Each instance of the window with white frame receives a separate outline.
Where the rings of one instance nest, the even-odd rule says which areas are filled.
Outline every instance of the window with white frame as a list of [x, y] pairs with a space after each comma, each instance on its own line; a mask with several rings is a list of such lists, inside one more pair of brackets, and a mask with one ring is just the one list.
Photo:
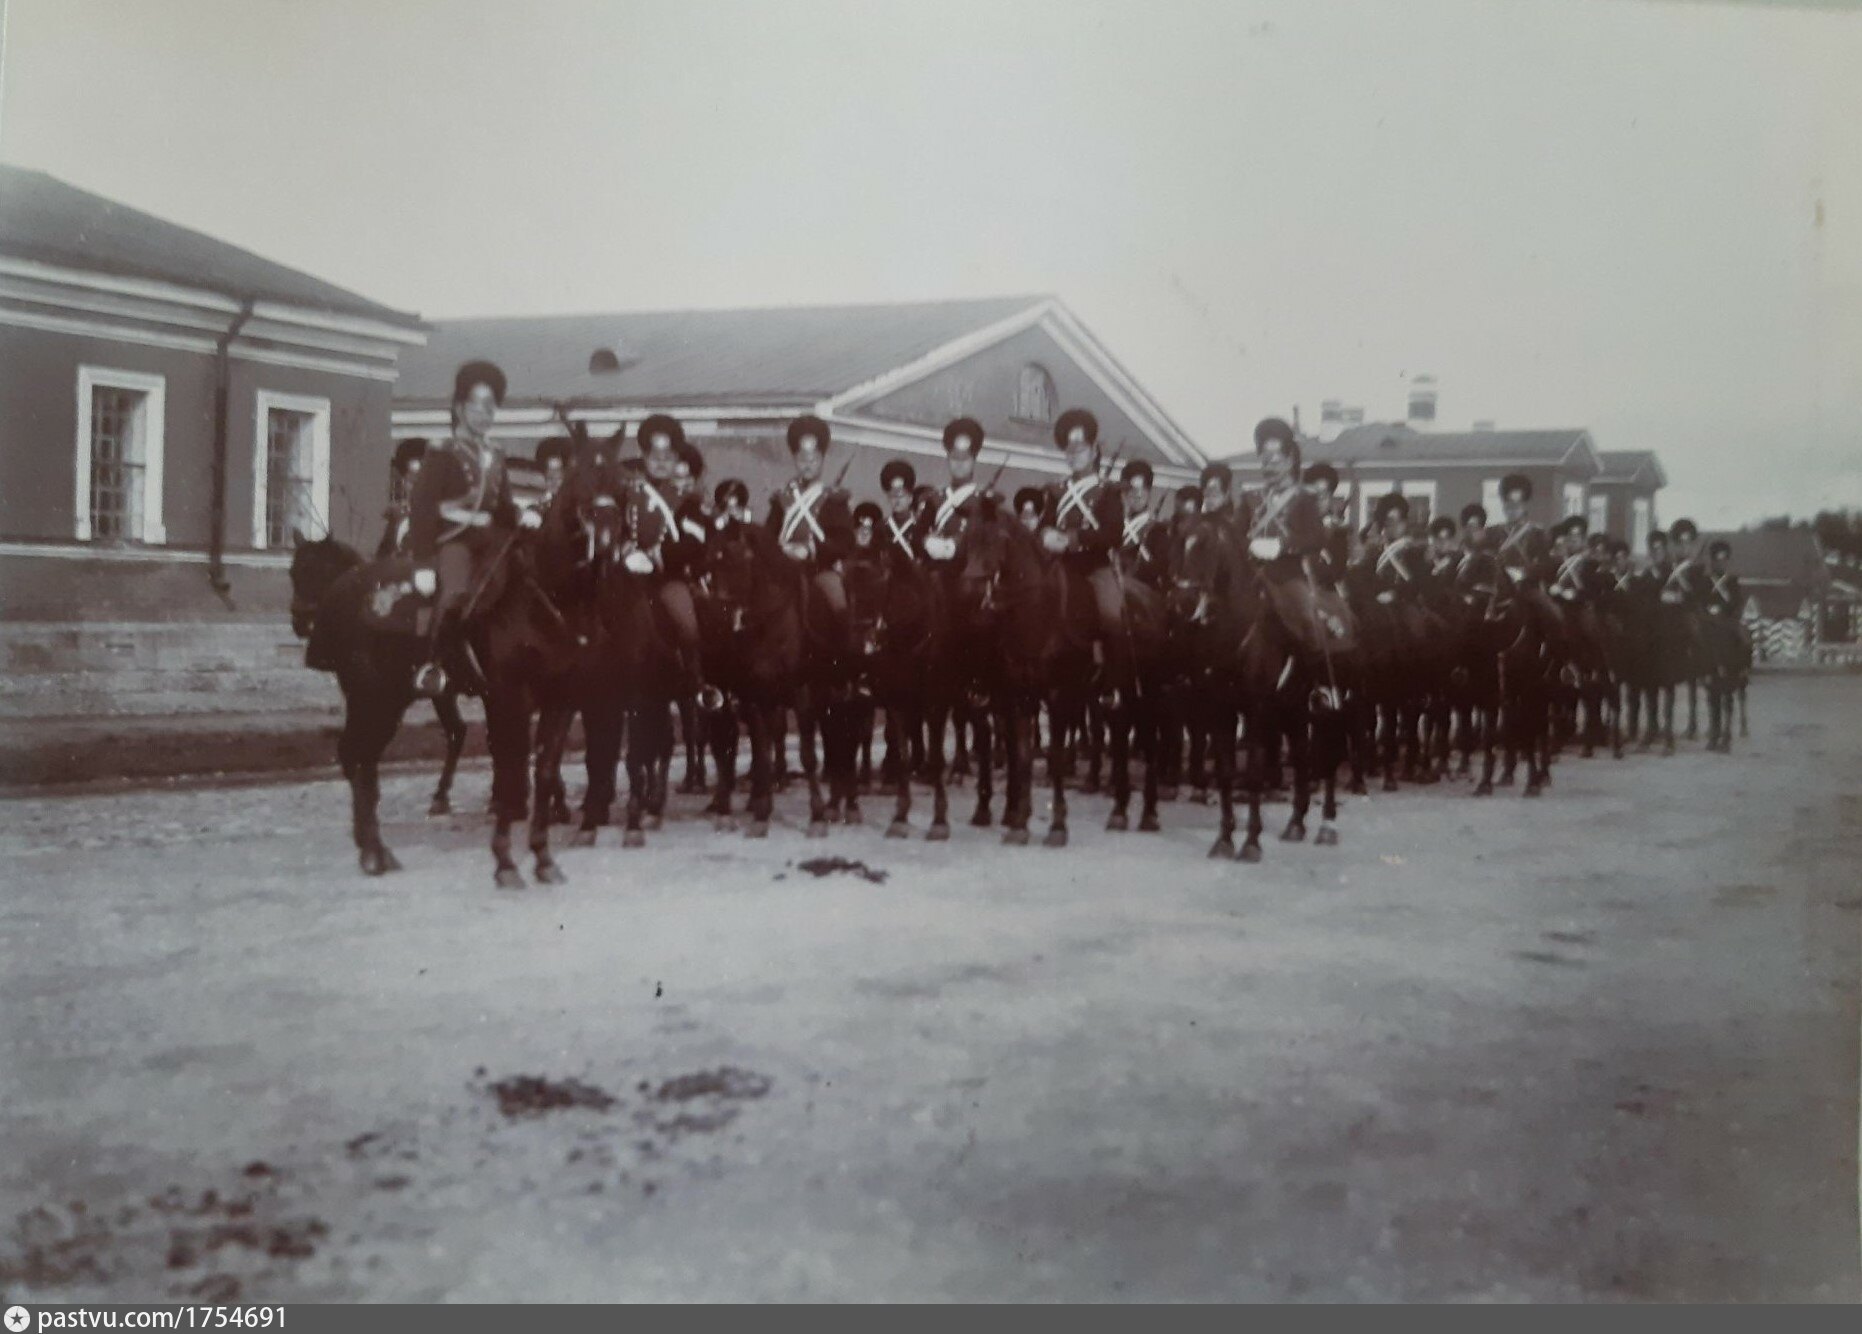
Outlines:
[[260, 390], [256, 396], [252, 544], [256, 549], [278, 549], [290, 546], [294, 529], [318, 538], [327, 532], [330, 476], [330, 407], [329, 400]]
[[1055, 419], [1057, 394], [1053, 379], [1046, 369], [1037, 363], [1028, 363], [1022, 367], [1018, 380], [1014, 417], [1021, 420], [1044, 423], [1050, 423]]
[[78, 368], [74, 504], [74, 536], [81, 541], [159, 545], [166, 541], [162, 517], [165, 428], [165, 380], [162, 376], [87, 365]]
[[1586, 510], [1587, 499], [1585, 485], [1581, 482], [1564, 482], [1562, 489], [1562, 498], [1561, 519], [1584, 514]]
[[1501, 489], [1503, 479], [1499, 477], [1482, 478], [1481, 505], [1487, 514], [1489, 523], [1498, 524], [1504, 520], [1504, 513]]
[[1637, 497], [1632, 500], [1632, 534], [1630, 540], [1634, 551], [1640, 553], [1646, 550], [1647, 542], [1652, 527], [1653, 519], [1651, 499], [1644, 497]]
[[1404, 479], [1394, 488], [1408, 501], [1411, 525], [1418, 527], [1426, 527], [1434, 513], [1437, 491], [1435, 480]]
[[1607, 492], [1593, 492], [1588, 499], [1588, 526], [1590, 533], [1607, 533], [1609, 505]]

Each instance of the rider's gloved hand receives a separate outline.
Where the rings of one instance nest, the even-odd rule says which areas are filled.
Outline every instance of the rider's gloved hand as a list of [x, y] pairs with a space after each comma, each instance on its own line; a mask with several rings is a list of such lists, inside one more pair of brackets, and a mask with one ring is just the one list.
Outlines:
[[417, 593], [423, 597], [432, 597], [437, 589], [437, 579], [435, 571], [431, 568], [423, 567], [414, 570], [412, 577], [412, 584]]
[[637, 575], [646, 575], [652, 573], [654, 567], [652, 559], [644, 552], [636, 550], [627, 553], [622, 562], [628, 570]]
[[519, 516], [518, 525], [521, 529], [533, 531], [540, 528], [543, 518], [541, 511], [536, 509], [525, 509]]
[[1041, 540], [1045, 549], [1052, 554], [1061, 554], [1068, 549], [1069, 543], [1067, 535], [1055, 528], [1046, 528], [1041, 531]]
[[927, 555], [936, 560], [949, 560], [954, 556], [956, 548], [954, 539], [941, 536], [929, 536], [924, 541], [924, 549]]

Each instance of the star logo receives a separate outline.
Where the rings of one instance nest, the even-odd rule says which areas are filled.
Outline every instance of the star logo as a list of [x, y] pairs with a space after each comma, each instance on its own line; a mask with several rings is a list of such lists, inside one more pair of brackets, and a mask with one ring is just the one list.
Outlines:
[[23, 1306], [16, 1305], [8, 1308], [5, 1313], [4, 1320], [6, 1329], [13, 1334], [20, 1334], [27, 1329], [31, 1322], [30, 1312]]

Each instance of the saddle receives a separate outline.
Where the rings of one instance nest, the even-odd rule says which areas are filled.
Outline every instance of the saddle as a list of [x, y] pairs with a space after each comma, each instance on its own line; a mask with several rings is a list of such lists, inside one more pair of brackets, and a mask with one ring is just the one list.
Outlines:
[[1303, 659], [1313, 663], [1329, 656], [1356, 654], [1358, 647], [1358, 634], [1355, 620], [1343, 596], [1333, 589], [1317, 587], [1302, 577], [1293, 575], [1277, 578], [1263, 576], [1268, 592], [1268, 609], [1278, 622], [1281, 630]]
[[371, 632], [417, 637], [430, 633], [434, 600], [420, 595], [413, 586], [414, 563], [411, 557], [398, 554], [372, 562], [360, 571], [364, 585], [360, 598], [360, 621], [363, 628]]

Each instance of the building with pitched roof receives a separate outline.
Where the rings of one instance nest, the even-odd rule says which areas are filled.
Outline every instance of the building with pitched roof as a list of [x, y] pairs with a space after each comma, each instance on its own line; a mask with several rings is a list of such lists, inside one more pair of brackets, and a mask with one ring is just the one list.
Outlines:
[[378, 533], [390, 449], [389, 407], [400, 356], [427, 336], [422, 321], [307, 274], [34, 171], [0, 165], [0, 460], [7, 482], [0, 490], [0, 618], [7, 620], [181, 620], [277, 616], [289, 600], [285, 572], [292, 529], [372, 544]]
[[1003, 488], [1056, 480], [1065, 467], [1052, 442], [1052, 422], [1065, 407], [1086, 406], [1099, 420], [1104, 451], [1152, 463], [1160, 486], [1194, 480], [1206, 457], [1184, 431], [1062, 302], [1048, 295], [934, 302], [449, 320], [437, 323], [427, 344], [405, 356], [392, 414], [396, 436], [431, 436], [446, 431], [453, 372], [465, 360], [488, 357], [506, 371], [510, 389], [494, 432], [516, 458], [559, 429], [557, 405], [601, 435], [631, 425], [653, 412], [671, 413], [707, 455], [707, 482], [739, 476], [760, 499], [790, 474], [784, 431], [792, 418], [810, 412], [831, 423], [835, 448], [828, 476], [848, 465], [844, 484], [857, 494], [877, 494], [879, 469], [891, 457], [906, 457], [926, 481], [941, 477], [942, 427], [955, 416], [974, 416], [986, 430], [981, 476], [988, 479], [1003, 464]]
[[1702, 551], [1715, 540], [1725, 540], [1730, 548], [1730, 568], [1737, 575], [1746, 600], [1741, 617], [1752, 634], [1755, 652], [1761, 661], [1796, 661], [1825, 656], [1824, 651], [1839, 648], [1852, 653], [1857, 637], [1858, 603], [1862, 598], [1862, 572], [1839, 561], [1824, 549], [1815, 532], [1806, 526], [1703, 533]]

